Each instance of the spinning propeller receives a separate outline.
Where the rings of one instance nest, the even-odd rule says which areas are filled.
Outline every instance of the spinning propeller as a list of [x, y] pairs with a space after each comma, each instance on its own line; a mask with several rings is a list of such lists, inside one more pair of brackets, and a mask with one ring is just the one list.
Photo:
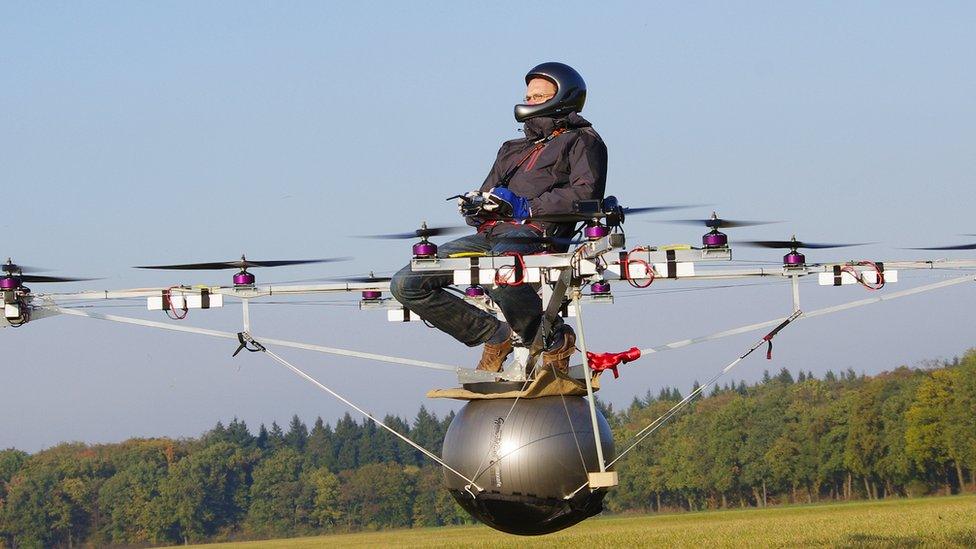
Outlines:
[[586, 239], [593, 240], [602, 238], [610, 234], [611, 229], [621, 226], [624, 222], [627, 215], [642, 214], [698, 207], [697, 205], [676, 205], [645, 207], [622, 207], [615, 196], [608, 196], [603, 199], [581, 200], [575, 201], [573, 205], [574, 211], [567, 213], [534, 215], [526, 220], [530, 222], [569, 223], [585, 223], [583, 233]]
[[663, 220], [658, 222], [681, 224], [702, 225], [715, 230], [725, 228], [734, 228], [779, 223], [782, 221], [758, 221], [736, 220], [719, 218], [715, 211], [709, 218], [703, 219], [681, 219]]
[[719, 218], [714, 210], [711, 217], [706, 219], [685, 219], [663, 220], [659, 222], [696, 225], [704, 225], [712, 230], [702, 237], [703, 247], [708, 248], [718, 248], [728, 246], [728, 236], [718, 230], [724, 228], [734, 228], [779, 223], [779, 221], [757, 221], [735, 220]]
[[[375, 283], [388, 282], [393, 279], [390, 277], [377, 277], [371, 270], [368, 276], [355, 276], [337, 277], [328, 280], [339, 282], [368, 283], [366, 284]], [[381, 299], [382, 295], [382, 291], [373, 289], [368, 289], [361, 292], [363, 300], [370, 301], [377, 301]]]
[[[976, 242], [971, 244], [954, 245], [946, 246], [928, 247], [924, 247], [906, 248], [912, 250], [932, 250], [936, 251], [959, 250], [972, 250], [976, 249]], [[976, 237], [976, 234], [964, 234], [960, 236]]]
[[23, 282], [36, 283], [73, 282], [78, 281], [95, 280], [91, 278], [57, 277], [51, 276], [25, 275], [23, 271], [44, 271], [45, 269], [36, 268], [14, 264], [9, 257], [7, 262], [0, 266], [4, 274], [0, 277], [0, 290], [13, 290], [21, 288]]
[[790, 267], [801, 266], [805, 264], [805, 256], [797, 250], [802, 249], [823, 249], [849, 247], [865, 245], [867, 243], [818, 243], [797, 241], [795, 235], [789, 240], [779, 240], [745, 241], [741, 243], [745, 246], [778, 249], [786, 249], [790, 250], [783, 258], [785, 266]]
[[428, 227], [426, 222], [422, 222], [421, 227], [412, 232], [360, 236], [360, 238], [385, 239], [403, 239], [420, 238], [420, 241], [413, 245], [413, 254], [415, 258], [431, 258], [436, 256], [437, 252], [437, 246], [429, 241], [429, 237], [466, 232], [471, 228], [466, 226]]
[[530, 217], [527, 221], [535, 221], [557, 223], [576, 223], [580, 222], [595, 223], [603, 222], [608, 226], [613, 227], [618, 226], [624, 222], [627, 215], [652, 213], [699, 207], [701, 205], [675, 205], [644, 207], [622, 207], [615, 196], [609, 196], [601, 200], [579, 200], [574, 203], [574, 211], [569, 213], [547, 214], [541, 214]]
[[378, 277], [371, 271], [368, 276], [351, 276], [331, 278], [326, 280], [341, 282], [370, 283], [383, 282], [387, 282], [392, 280], [392, 277]]
[[249, 286], [255, 284], [255, 276], [246, 270], [252, 267], [276, 267], [292, 265], [346, 261], [352, 258], [347, 257], [314, 259], [261, 261], [249, 260], [242, 254], [241, 259], [235, 261], [164, 265], [138, 266], [134, 268], [144, 269], [167, 270], [212, 270], [239, 269], [239, 272], [234, 275], [233, 282], [235, 286]]
[[431, 237], [452, 234], [457, 234], [468, 231], [471, 227], [463, 226], [433, 227], [427, 227], [426, 222], [423, 222], [420, 228], [411, 232], [373, 235], [362, 235], [357, 238], [384, 239], [405, 239], [420, 238], [425, 240]]

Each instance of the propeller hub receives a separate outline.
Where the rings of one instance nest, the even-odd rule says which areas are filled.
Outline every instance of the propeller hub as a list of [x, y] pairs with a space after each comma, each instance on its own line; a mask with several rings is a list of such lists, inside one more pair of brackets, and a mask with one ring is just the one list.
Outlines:
[[711, 248], [726, 247], [728, 244], [728, 238], [726, 234], [722, 233], [717, 230], [713, 230], [702, 237], [703, 246], [706, 248]]
[[436, 256], [437, 252], [437, 246], [425, 239], [413, 245], [412, 251], [415, 258], [431, 258]]

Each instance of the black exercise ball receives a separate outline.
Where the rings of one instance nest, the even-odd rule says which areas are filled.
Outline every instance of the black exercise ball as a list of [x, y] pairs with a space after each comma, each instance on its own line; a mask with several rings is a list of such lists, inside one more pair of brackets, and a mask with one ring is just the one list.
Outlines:
[[[444, 439], [443, 458], [448, 464], [472, 480], [484, 490], [480, 493], [457, 475], [445, 469], [446, 484], [451, 493], [461, 506], [479, 521], [504, 532], [522, 535], [541, 535], [564, 529], [602, 511], [603, 489], [592, 491], [587, 487], [568, 497], [587, 482], [587, 472], [600, 471], [589, 409], [585, 398], [552, 396], [532, 399], [502, 399], [469, 401], [454, 418]], [[614, 454], [612, 435], [606, 420], [598, 410], [598, 422], [605, 460], [610, 461]]]

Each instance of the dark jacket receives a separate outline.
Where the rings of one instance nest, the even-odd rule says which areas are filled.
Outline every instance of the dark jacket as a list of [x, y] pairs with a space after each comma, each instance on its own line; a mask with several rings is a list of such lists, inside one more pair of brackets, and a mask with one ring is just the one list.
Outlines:
[[[563, 118], [557, 119], [543, 117], [530, 119], [525, 124], [525, 137], [508, 141], [502, 144], [493, 167], [480, 190], [486, 192], [498, 185], [520, 160], [530, 155], [512, 176], [507, 185], [512, 192], [528, 199], [533, 215], [572, 212], [574, 200], [604, 198], [607, 169], [607, 149], [601, 138], [588, 121], [574, 112]], [[549, 235], [568, 236], [572, 234], [573, 224], [547, 224], [543, 225]], [[540, 151], [530, 154], [537, 141], [550, 135], [559, 126], [567, 130], [548, 142]]]

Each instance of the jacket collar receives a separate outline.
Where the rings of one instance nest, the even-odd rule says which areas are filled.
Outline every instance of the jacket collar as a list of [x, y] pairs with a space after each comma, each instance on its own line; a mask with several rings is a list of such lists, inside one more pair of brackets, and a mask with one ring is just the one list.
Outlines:
[[524, 131], [526, 138], [533, 140], [542, 138], [549, 135], [558, 128], [565, 128], [569, 130], [592, 126], [592, 124], [574, 111], [563, 117], [559, 118], [543, 117], [539, 117], [530, 119], [524, 123]]

